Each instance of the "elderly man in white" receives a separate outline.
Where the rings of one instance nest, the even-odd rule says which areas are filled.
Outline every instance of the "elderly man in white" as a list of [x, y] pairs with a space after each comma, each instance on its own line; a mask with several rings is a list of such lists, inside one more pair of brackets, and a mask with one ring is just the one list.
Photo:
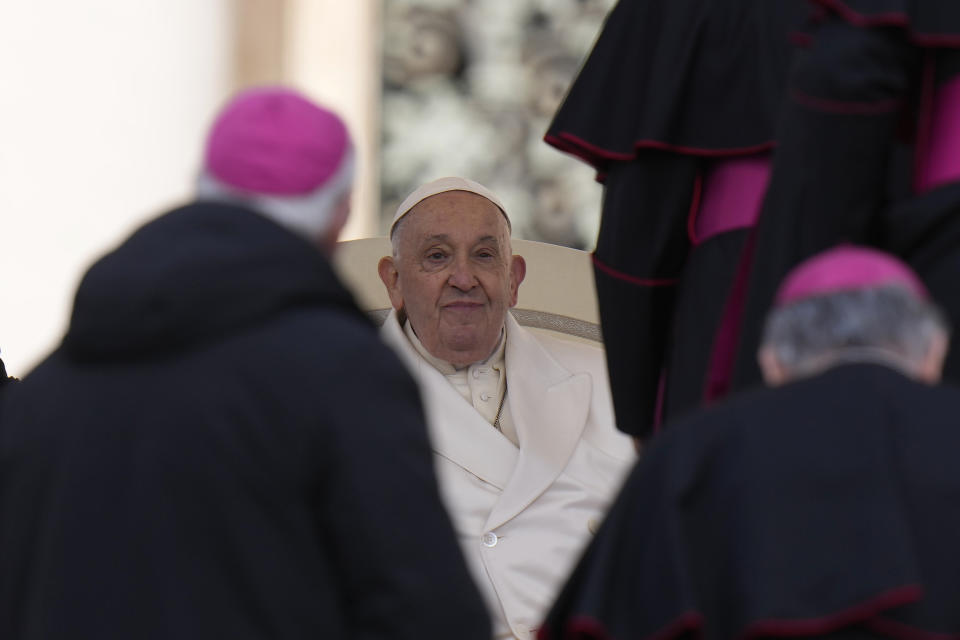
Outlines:
[[534, 333], [521, 327], [507, 311], [514, 305], [527, 268], [523, 257], [512, 255], [509, 218], [497, 197], [482, 185], [462, 178], [443, 178], [421, 186], [400, 205], [390, 230], [394, 255], [382, 258], [378, 267], [393, 307], [381, 335], [399, 352], [420, 383], [438, 469], [441, 492], [454, 521], [465, 556], [490, 608], [497, 638], [531, 638], [559, 588], [606, 509], [635, 455], [631, 440], [615, 429], [602, 348]]

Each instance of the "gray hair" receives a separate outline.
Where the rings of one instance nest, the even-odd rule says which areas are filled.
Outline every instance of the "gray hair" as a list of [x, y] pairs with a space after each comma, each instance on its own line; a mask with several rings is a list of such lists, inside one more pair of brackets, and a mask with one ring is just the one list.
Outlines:
[[400, 243], [400, 239], [404, 225], [409, 217], [405, 215], [399, 219], [394, 223], [390, 233], [390, 238], [393, 258], [397, 258], [399, 255]]
[[948, 337], [949, 327], [942, 313], [933, 303], [920, 299], [902, 286], [890, 285], [835, 293], [805, 299], [772, 310], [767, 319], [761, 348], [770, 348], [783, 368], [793, 377], [804, 377], [843, 362], [881, 362], [907, 372], [914, 370], [924, 360], [937, 336]]
[[292, 196], [281, 196], [240, 190], [219, 180], [205, 170], [197, 177], [196, 192], [197, 199], [246, 206], [292, 231], [312, 241], [326, 233], [333, 221], [333, 214], [341, 200], [349, 194], [352, 188], [355, 164], [353, 149], [348, 149], [342, 161], [332, 176], [322, 185], [310, 193]]

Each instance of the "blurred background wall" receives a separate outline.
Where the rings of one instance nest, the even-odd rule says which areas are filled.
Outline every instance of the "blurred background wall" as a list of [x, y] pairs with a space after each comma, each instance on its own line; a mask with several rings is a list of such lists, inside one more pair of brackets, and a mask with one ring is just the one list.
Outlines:
[[220, 105], [239, 87], [282, 81], [335, 108], [345, 118], [357, 142], [360, 164], [352, 219], [344, 239], [380, 234], [397, 200], [423, 180], [458, 173], [487, 183], [506, 200], [520, 237], [590, 248], [598, 219], [600, 191], [589, 170], [540, 142], [549, 120], [614, 0], [167, 0], [0, 0], [0, 273], [0, 351], [11, 375], [24, 376], [59, 340], [66, 327], [74, 289], [90, 263], [150, 217], [189, 198], [208, 125]]
[[449, 174], [467, 175], [495, 190], [509, 210], [515, 236], [579, 248], [592, 247], [598, 225], [601, 190], [588, 167], [544, 144], [542, 138], [571, 81], [599, 31], [613, 0], [388, 0], [384, 10], [381, 183], [382, 216], [388, 219], [412, 185]]

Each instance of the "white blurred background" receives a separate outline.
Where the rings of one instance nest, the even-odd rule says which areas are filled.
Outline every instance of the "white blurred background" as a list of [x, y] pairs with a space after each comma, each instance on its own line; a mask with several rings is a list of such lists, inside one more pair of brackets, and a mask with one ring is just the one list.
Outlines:
[[10, 375], [24, 376], [59, 340], [67, 324], [73, 291], [89, 263], [150, 217], [188, 198], [200, 157], [204, 133], [217, 108], [240, 86], [281, 81], [295, 86], [342, 113], [359, 143], [362, 179], [354, 196], [356, 213], [346, 233], [355, 238], [373, 233], [376, 190], [375, 96], [379, 93], [379, 3], [367, 1], [311, 0], [0, 0], [0, 329], [0, 352]]
[[0, 353], [11, 375], [23, 376], [58, 343], [68, 323], [73, 291], [89, 264], [149, 218], [188, 199], [201, 155], [205, 130], [221, 104], [238, 89], [255, 84], [281, 83], [293, 86], [341, 113], [352, 131], [360, 159], [353, 214], [343, 239], [378, 235], [396, 200], [423, 181], [456, 173], [489, 183], [510, 206], [516, 236], [589, 248], [597, 227], [600, 191], [589, 168], [547, 147], [540, 138], [614, 0], [0, 0]]

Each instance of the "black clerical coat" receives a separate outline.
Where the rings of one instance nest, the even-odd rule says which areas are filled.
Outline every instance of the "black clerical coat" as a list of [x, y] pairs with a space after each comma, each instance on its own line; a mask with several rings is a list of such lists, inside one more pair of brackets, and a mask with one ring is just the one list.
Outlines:
[[338, 281], [325, 258], [309, 243], [250, 210], [199, 202], [153, 220], [89, 270], [78, 291], [70, 328], [61, 347], [18, 385], [6, 390], [0, 428], [0, 639], [295, 639], [490, 638], [486, 615], [439, 498], [416, 385]]
[[960, 634], [960, 442], [960, 393], [953, 388], [925, 386], [880, 365], [847, 365], [780, 388], [746, 393], [710, 412], [698, 414], [656, 439], [632, 474], [605, 522], [549, 614], [539, 639], [739, 638], [816, 636], [836, 633], [838, 637], [932, 637], [921, 633]]
[[805, 0], [619, 0], [611, 11], [594, 46], [547, 131], [546, 142], [591, 164], [605, 186], [600, 227], [594, 257], [594, 271], [618, 428], [634, 436], [650, 437], [661, 416], [672, 418], [701, 405], [705, 393], [714, 338], [748, 230], [742, 224], [708, 237], [695, 237], [704, 179], [718, 162], [743, 156], [764, 157], [775, 145], [775, 132], [792, 51], [787, 35], [800, 27], [808, 9]]

